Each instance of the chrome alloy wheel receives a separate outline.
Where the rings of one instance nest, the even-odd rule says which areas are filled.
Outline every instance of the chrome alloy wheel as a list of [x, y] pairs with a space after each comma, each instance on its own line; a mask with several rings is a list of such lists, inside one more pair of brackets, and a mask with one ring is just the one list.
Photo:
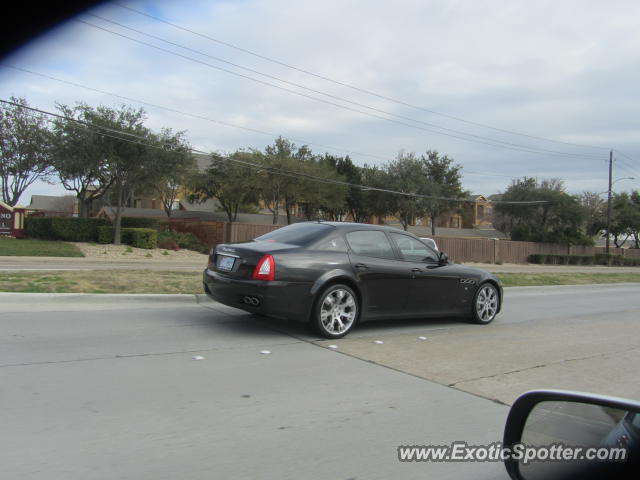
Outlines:
[[480, 290], [476, 297], [476, 304], [475, 306], [477, 319], [483, 323], [488, 323], [493, 320], [497, 313], [499, 301], [496, 289], [491, 284], [486, 284], [481, 286]]
[[349, 291], [340, 288], [338, 289], [330, 290], [323, 299], [320, 310], [320, 319], [323, 329], [328, 333], [332, 335], [341, 335], [350, 329], [356, 319], [357, 313], [357, 304], [355, 298]]

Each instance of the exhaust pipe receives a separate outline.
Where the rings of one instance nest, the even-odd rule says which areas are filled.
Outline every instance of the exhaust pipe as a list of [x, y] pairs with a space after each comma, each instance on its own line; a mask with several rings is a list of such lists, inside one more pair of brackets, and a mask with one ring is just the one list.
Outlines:
[[244, 296], [242, 301], [246, 304], [252, 306], [258, 306], [260, 303], [260, 299], [254, 296]]

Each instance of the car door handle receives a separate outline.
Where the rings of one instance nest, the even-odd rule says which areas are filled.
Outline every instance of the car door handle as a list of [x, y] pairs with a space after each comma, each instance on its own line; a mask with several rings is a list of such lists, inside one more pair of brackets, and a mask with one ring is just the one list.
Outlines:
[[365, 264], [362, 263], [358, 263], [353, 266], [357, 269], [368, 269], [368, 266]]
[[422, 269], [418, 268], [412, 268], [411, 272], [414, 273], [422, 272]]

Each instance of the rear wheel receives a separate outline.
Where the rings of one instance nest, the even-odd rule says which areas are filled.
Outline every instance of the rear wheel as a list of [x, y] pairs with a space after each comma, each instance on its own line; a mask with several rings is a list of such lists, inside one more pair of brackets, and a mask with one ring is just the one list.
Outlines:
[[312, 320], [313, 325], [318, 332], [324, 337], [333, 339], [343, 337], [353, 328], [358, 316], [358, 303], [356, 294], [350, 287], [340, 284], [336, 284], [328, 287], [319, 295], [318, 300], [314, 308]]
[[488, 324], [494, 319], [499, 309], [500, 303], [499, 295], [496, 287], [490, 283], [481, 284], [474, 298], [472, 309], [473, 319], [474, 322], [480, 324]]

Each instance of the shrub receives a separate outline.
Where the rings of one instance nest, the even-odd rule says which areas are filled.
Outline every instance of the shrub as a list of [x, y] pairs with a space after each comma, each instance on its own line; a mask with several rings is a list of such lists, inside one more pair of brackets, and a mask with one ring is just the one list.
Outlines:
[[537, 264], [541, 264], [545, 263], [546, 259], [546, 255], [537, 253], [535, 254], [530, 254], [528, 257], [528, 262], [530, 263]]
[[48, 217], [35, 217], [27, 216], [25, 219], [25, 233], [28, 238], [53, 239], [52, 218]]
[[142, 217], [122, 217], [121, 222], [121, 227], [126, 228], [149, 228], [157, 230], [161, 229], [160, 228], [161, 222], [158, 218]]
[[628, 266], [640, 266], [640, 258], [636, 257], [623, 257], [623, 265]]
[[568, 264], [571, 265], [577, 265], [581, 263], [581, 257], [583, 256], [577, 255], [570, 255], [568, 259]]
[[[158, 233], [158, 238], [159, 244], [173, 245], [174, 244], [178, 247], [187, 249], [203, 253], [208, 253], [208, 248], [200, 242], [200, 241], [192, 232], [184, 232], [166, 231]], [[170, 247], [160, 247], [163, 248], [172, 248]]]
[[548, 264], [561, 265], [567, 265], [569, 262], [569, 255], [553, 255], [549, 254], [551, 255], [546, 255], [546, 262], [544, 262]]
[[163, 239], [158, 238], [158, 244], [157, 242], [158, 248], [169, 250], [178, 250], [179, 246], [176, 241], [172, 238], [161, 238]]
[[25, 227], [27, 236], [34, 238], [39, 238], [53, 240], [59, 240], [85, 242], [97, 241], [98, 235], [98, 227], [110, 224], [107, 220], [95, 218], [55, 217], [27, 217], [25, 221]]
[[113, 242], [114, 236], [114, 228], [111, 226], [102, 226], [98, 227], [98, 231], [97, 242], [101, 244], [108, 244]]
[[[121, 228], [121, 243], [132, 246], [137, 248], [150, 249], [156, 248], [157, 244], [157, 231], [153, 229], [143, 228]], [[103, 244], [112, 243], [114, 238], [114, 227], [110, 226], [99, 227], [99, 235], [98, 242]]]
[[151, 249], [156, 248], [157, 244], [157, 230], [150, 228], [127, 228], [122, 230], [127, 231], [127, 237], [131, 236], [130, 237], [130, 242], [124, 242], [134, 247], [146, 249]]
[[595, 263], [595, 257], [591, 255], [584, 255], [586, 256], [582, 256], [581, 265], [594, 265]]

